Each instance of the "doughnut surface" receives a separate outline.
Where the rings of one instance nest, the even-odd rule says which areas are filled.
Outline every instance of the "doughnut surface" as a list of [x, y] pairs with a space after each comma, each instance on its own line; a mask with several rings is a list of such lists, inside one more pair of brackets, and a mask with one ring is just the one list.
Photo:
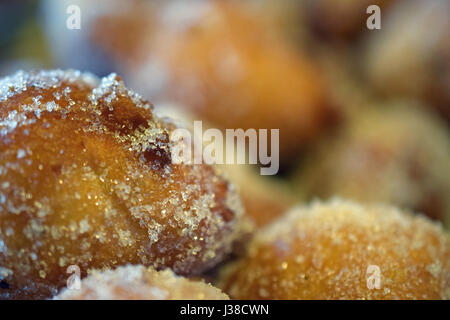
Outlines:
[[125, 87], [119, 77], [113, 74], [100, 80], [93, 76], [75, 71], [50, 70], [52, 71], [20, 72], [0, 80], [0, 273], [2, 284], [0, 296], [4, 298], [44, 298], [54, 295], [56, 290], [66, 284], [68, 265], [78, 265], [84, 277], [88, 269], [110, 268], [129, 263], [162, 268], [169, 267], [179, 274], [199, 273], [215, 265], [230, 249], [239, 232], [240, 201], [232, 186], [208, 165], [173, 164], [171, 160], [172, 143], [169, 138], [174, 125], [155, 116], [149, 103]]
[[[264, 229], [260, 230], [251, 243], [246, 256], [225, 272], [222, 285], [225, 292], [235, 299], [450, 299], [450, 238], [440, 225], [433, 223], [425, 217], [412, 215], [389, 206], [363, 206], [353, 202], [336, 199], [326, 203], [315, 202], [309, 206], [296, 208], [290, 211], [286, 216]], [[378, 276], [380, 282], [377, 289], [374, 276]]]

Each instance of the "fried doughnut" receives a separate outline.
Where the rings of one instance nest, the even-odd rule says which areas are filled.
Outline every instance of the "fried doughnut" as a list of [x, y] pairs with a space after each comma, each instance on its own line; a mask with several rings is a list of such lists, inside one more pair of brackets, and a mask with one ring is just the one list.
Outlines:
[[102, 269], [127, 264], [141, 264], [159, 269], [169, 267], [179, 274], [199, 273], [215, 265], [230, 249], [239, 232], [239, 223], [242, 209], [233, 185], [217, 174], [213, 167], [205, 165], [172, 164], [170, 133], [174, 127], [170, 122], [163, 121], [153, 114], [152, 107], [137, 94], [127, 89], [117, 75], [113, 74], [100, 80], [91, 75], [74, 71], [53, 71], [20, 72], [0, 80], [0, 279], [2, 284], [0, 294], [1, 298], [42, 298], [52, 296], [65, 283], [67, 266], [78, 265], [84, 277], [89, 269]]
[[450, 2], [446, 0], [412, 0], [414, 1], [401, 2], [386, 15], [386, 21], [380, 31], [367, 38], [365, 59], [362, 64], [366, 75], [371, 85], [380, 92], [388, 96], [400, 96], [415, 97], [427, 102], [450, 121], [450, 21], [449, 17], [450, 9]]
[[136, 21], [129, 25], [127, 17], [134, 17], [134, 10], [98, 18], [94, 41], [117, 59], [133, 85], [158, 101], [175, 101], [190, 109], [198, 119], [208, 121], [219, 128], [266, 129], [280, 129], [280, 162], [286, 162], [323, 129], [329, 118], [329, 105], [326, 88], [318, 68], [312, 60], [299, 52], [280, 37], [270, 36], [272, 28], [264, 22], [271, 19], [260, 19], [239, 2], [199, 1], [194, 4], [175, 1], [155, 9], [146, 19], [148, 26], [139, 33], [146, 34], [146, 38], [123, 50], [119, 34], [128, 36]]
[[159, 271], [139, 265], [135, 266], [129, 265], [112, 270], [102, 271], [94, 271], [86, 278], [81, 281], [79, 290], [65, 288], [59, 295], [54, 298], [56, 300], [229, 300], [228, 296], [216, 288], [209, 284], [199, 281], [190, 280], [176, 275], [169, 269], [163, 271]]
[[314, 203], [310, 206], [295, 208], [284, 217], [266, 228], [259, 231], [249, 246], [248, 254], [240, 261], [225, 272], [223, 283], [224, 290], [231, 298], [244, 299], [450, 299], [450, 238], [442, 229], [440, 225], [433, 223], [424, 217], [410, 214], [389, 206], [362, 206], [353, 202], [336, 199], [327, 203]]
[[374, 203], [378, 202], [389, 203], [417, 212], [423, 213], [434, 219], [442, 221], [450, 228], [450, 137], [443, 122], [420, 106], [404, 102], [393, 102], [381, 108], [369, 107], [354, 113], [342, 130], [333, 137], [325, 139], [298, 170], [293, 179], [299, 193], [305, 201], [317, 197], [325, 199], [336, 195], [365, 203]]

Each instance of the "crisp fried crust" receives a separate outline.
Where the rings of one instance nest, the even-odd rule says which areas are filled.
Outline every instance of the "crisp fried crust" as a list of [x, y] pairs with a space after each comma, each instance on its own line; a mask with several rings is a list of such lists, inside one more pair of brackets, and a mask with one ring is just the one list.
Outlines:
[[3, 284], [0, 295], [7, 298], [40, 298], [50, 296], [63, 285], [68, 276], [65, 269], [70, 265], [78, 265], [84, 276], [89, 268], [101, 268], [132, 263], [160, 268], [169, 267], [181, 274], [198, 273], [216, 264], [229, 249], [238, 232], [238, 219], [241, 213], [239, 200], [230, 184], [207, 165], [173, 164], [171, 160], [171, 144], [169, 135], [174, 126], [155, 117], [150, 105], [124, 86], [123, 82], [114, 74], [99, 80], [93, 76], [75, 71], [55, 71], [19, 72], [0, 81], [0, 268]]
[[[381, 206], [366, 207], [352, 202], [335, 200], [327, 203], [315, 203], [310, 206], [293, 209], [287, 216], [265, 229], [261, 230], [250, 245], [247, 256], [227, 271], [223, 281], [223, 289], [231, 298], [244, 299], [450, 299], [450, 239], [440, 226], [421, 216], [415, 216], [391, 207]], [[378, 275], [380, 280], [378, 289], [376, 281]]]

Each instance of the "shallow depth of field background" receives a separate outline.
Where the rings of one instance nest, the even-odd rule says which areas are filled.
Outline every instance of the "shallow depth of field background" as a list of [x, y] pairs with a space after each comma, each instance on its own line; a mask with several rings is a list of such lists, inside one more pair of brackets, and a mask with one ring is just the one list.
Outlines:
[[[281, 168], [278, 177], [263, 177], [267, 181], [275, 180], [287, 186], [286, 190], [297, 202], [340, 196], [364, 202], [385, 202], [423, 213], [436, 220], [450, 221], [450, 145], [449, 141], [450, 101], [450, 3], [442, 0], [392, 0], [206, 1], [71, 1], [24, 1], [0, 1], [0, 76], [11, 74], [19, 69], [50, 68], [75, 68], [102, 76], [115, 72], [121, 75], [126, 84], [163, 109], [168, 106], [220, 128], [280, 128], [280, 146]], [[381, 8], [381, 30], [367, 30], [366, 25], [366, 7], [377, 3]], [[81, 30], [69, 30], [66, 25], [69, 15], [66, 10], [73, 3], [81, 8]]]

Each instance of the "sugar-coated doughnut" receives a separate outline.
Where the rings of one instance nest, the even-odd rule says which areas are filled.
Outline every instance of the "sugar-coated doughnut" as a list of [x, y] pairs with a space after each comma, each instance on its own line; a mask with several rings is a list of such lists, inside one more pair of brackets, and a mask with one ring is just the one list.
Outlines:
[[89, 269], [110, 268], [128, 263], [163, 268], [169, 267], [179, 274], [199, 273], [215, 265], [230, 249], [239, 232], [239, 218], [242, 213], [240, 202], [232, 184], [217, 174], [214, 168], [206, 164], [194, 165], [172, 163], [170, 133], [175, 126], [154, 116], [151, 105], [126, 87], [114, 73], [100, 80], [91, 75], [74, 71], [50, 70], [52, 71], [20, 72], [0, 80], [0, 282], [0, 296], [4, 298], [43, 298], [54, 295], [56, 290], [64, 285], [68, 275], [65, 270], [71, 265], [79, 266], [83, 277]]
[[191, 280], [174, 274], [170, 269], [159, 271], [139, 265], [136, 266], [126, 265], [113, 270], [99, 271], [94, 271], [86, 278], [81, 281], [78, 288], [74, 284], [72, 288], [65, 288], [54, 298], [57, 300], [229, 300], [228, 296], [213, 286], [204, 282]]
[[450, 238], [439, 225], [422, 216], [413, 215], [388, 206], [363, 206], [353, 202], [336, 199], [326, 203], [314, 203], [309, 206], [296, 208], [292, 210], [284, 217], [266, 228], [259, 231], [249, 246], [247, 255], [225, 272], [222, 286], [231, 298], [244, 299], [450, 299]]

